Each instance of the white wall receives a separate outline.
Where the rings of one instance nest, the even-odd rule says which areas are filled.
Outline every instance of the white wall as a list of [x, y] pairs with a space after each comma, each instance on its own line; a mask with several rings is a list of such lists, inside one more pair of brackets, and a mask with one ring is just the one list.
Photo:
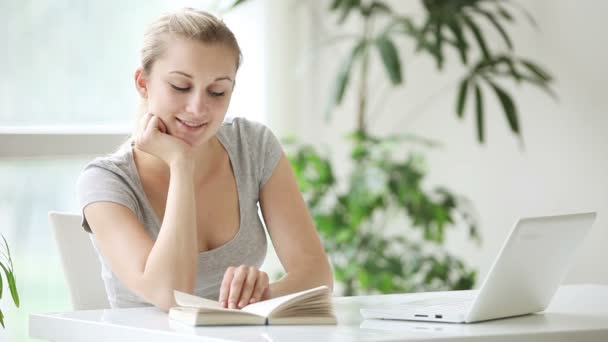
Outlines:
[[[544, 0], [524, 3], [538, 22], [539, 30], [532, 28], [521, 15], [510, 30], [518, 55], [532, 59], [547, 67], [557, 79], [554, 88], [559, 96], [558, 103], [533, 87], [510, 87], [518, 105], [523, 133], [523, 146], [509, 131], [501, 109], [492, 96], [486, 98], [487, 128], [487, 142], [484, 146], [477, 144], [471, 107], [464, 121], [457, 120], [454, 113], [455, 87], [463, 71], [454, 57], [440, 77], [429, 57], [412, 57], [405, 49], [400, 52], [407, 58], [406, 87], [387, 94], [380, 68], [374, 67], [373, 83], [381, 95], [373, 97], [374, 115], [369, 120], [372, 133], [411, 132], [441, 141], [444, 148], [427, 152], [430, 179], [427, 185], [444, 185], [472, 200], [479, 214], [483, 243], [479, 249], [468, 243], [460, 231], [449, 235], [448, 248], [463, 257], [479, 271], [482, 279], [515, 220], [521, 216], [551, 214], [593, 210], [599, 212], [598, 220], [578, 256], [574, 267], [567, 277], [566, 282], [599, 282], [608, 284], [608, 252], [605, 247], [608, 241], [608, 136], [608, 104], [606, 91], [608, 51], [603, 24], [608, 3], [600, 1]], [[293, 78], [285, 76], [274, 85], [277, 95], [289, 100], [278, 106], [270, 106], [276, 130], [283, 134], [296, 132], [307, 141], [329, 144], [337, 160], [345, 167], [347, 147], [341, 137], [354, 128], [353, 93], [347, 97], [348, 103], [338, 110], [330, 125], [323, 121], [323, 110], [336, 70], [346, 50], [338, 48], [325, 49], [318, 59], [312, 61], [302, 57], [311, 51], [314, 42], [326, 37], [334, 19], [323, 15], [328, 4], [322, 1], [311, 1], [319, 7], [300, 6], [297, 17], [307, 23], [293, 32], [287, 57], [298, 61], [298, 68], [277, 68]], [[420, 13], [418, 1], [394, 1], [395, 7], [406, 13]], [[356, 31], [358, 22], [349, 22], [349, 27]], [[501, 44], [496, 38], [490, 44]]]

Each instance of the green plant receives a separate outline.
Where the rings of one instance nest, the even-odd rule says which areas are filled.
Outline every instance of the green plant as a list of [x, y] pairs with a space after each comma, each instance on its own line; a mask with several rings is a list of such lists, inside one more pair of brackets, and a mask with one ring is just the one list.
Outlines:
[[[16, 282], [15, 277], [13, 271], [13, 265], [8, 244], [4, 236], [0, 235], [4, 243], [4, 247], [0, 249], [0, 267], [3, 271], [7, 280], [9, 289], [14, 303], [16, 307], [19, 307], [19, 298], [16, 286]], [[0, 272], [0, 299], [2, 298], [3, 288], [2, 274]], [[0, 323], [4, 329], [5, 326], [4, 323], [4, 315], [0, 309]]]
[[[393, 86], [399, 86], [404, 82], [402, 62], [396, 43], [398, 39], [410, 39], [414, 43], [415, 53], [430, 55], [435, 61], [439, 72], [444, 68], [448, 48], [455, 49], [463, 66], [468, 68], [458, 87], [456, 110], [458, 117], [463, 118], [468, 94], [474, 92], [477, 133], [478, 140], [483, 143], [485, 138], [484, 125], [484, 92], [488, 89], [494, 92], [502, 107], [510, 128], [514, 134], [521, 135], [516, 104], [511, 96], [497, 81], [501, 79], [513, 80], [517, 83], [527, 83], [537, 86], [555, 96], [549, 86], [553, 78], [543, 68], [529, 60], [513, 55], [513, 44], [503, 23], [514, 23], [514, 17], [506, 6], [516, 6], [515, 2], [507, 0], [421, 0], [426, 16], [419, 26], [412, 17], [397, 14], [382, 1], [340, 0], [333, 0], [329, 10], [339, 14], [339, 23], [343, 23], [353, 13], [359, 14], [363, 22], [361, 34], [347, 35], [341, 39], [355, 40], [336, 77], [334, 92], [328, 107], [329, 111], [342, 102], [354, 69], [358, 62], [360, 77], [358, 91], [357, 132], [366, 132], [365, 120], [368, 110], [369, 67], [373, 50], [377, 51], [386, 72], [387, 77]], [[486, 20], [500, 35], [506, 46], [507, 50], [494, 54], [477, 19]], [[526, 16], [535, 24], [531, 16], [520, 7]], [[476, 62], [471, 62], [471, 55], [478, 55]], [[376, 28], [378, 22], [384, 23], [380, 29]], [[471, 51], [476, 44], [478, 51]]]
[[[422, 156], [411, 154], [404, 159], [393, 158], [396, 147], [408, 141], [430, 144], [422, 139], [408, 136], [393, 136], [377, 138], [359, 132], [349, 137], [354, 146], [351, 157], [356, 166], [346, 181], [346, 186], [336, 180], [330, 159], [317, 151], [313, 146], [297, 144], [292, 140], [285, 141], [287, 147], [293, 149], [288, 154], [299, 184], [332, 261], [336, 280], [344, 285], [343, 295], [352, 295], [363, 292], [408, 292], [450, 289], [469, 289], [474, 285], [476, 273], [465, 266], [463, 262], [441, 249], [445, 228], [460, 218], [468, 225], [470, 238], [479, 241], [476, 224], [465, 205], [467, 201], [457, 197], [445, 188], [438, 187], [430, 191], [423, 190], [425, 172]], [[403, 218], [409, 218], [409, 224], [417, 231], [400, 229], [395, 233], [388, 233], [386, 228], [395, 223], [403, 225]]]
[[[481, 241], [471, 206], [467, 200], [443, 187], [427, 190], [424, 183], [426, 171], [422, 154], [408, 151], [410, 147], [432, 147], [437, 145], [422, 138], [405, 134], [380, 137], [370, 133], [365, 119], [370, 112], [368, 100], [372, 92], [369, 85], [370, 64], [375, 56], [379, 59], [389, 83], [397, 90], [404, 82], [403, 59], [400, 55], [399, 43], [410, 41], [415, 47], [414, 55], [431, 56], [440, 72], [444, 69], [449, 49], [454, 49], [466, 71], [457, 88], [455, 111], [459, 118], [464, 117], [467, 99], [473, 97], [478, 141], [485, 142], [484, 120], [485, 116], [484, 101], [488, 89], [496, 95], [513, 134], [521, 136], [516, 102], [498, 81], [508, 80], [537, 86], [553, 95], [549, 85], [552, 80], [547, 72], [533, 62], [513, 55], [513, 43], [504, 25], [514, 23], [513, 8], [520, 10], [534, 23], [530, 15], [511, 1], [487, 0], [421, 0], [425, 13], [421, 24], [412, 17], [398, 14], [383, 1], [332, 0], [327, 10], [338, 15], [338, 26], [357, 14], [360, 20], [360, 32], [341, 35], [328, 40], [330, 46], [350, 42], [351, 46], [338, 71], [327, 109], [328, 119], [334, 108], [341, 104], [356, 72], [356, 131], [347, 137], [351, 145], [352, 172], [345, 180], [336, 179], [329, 154], [320, 152], [317, 147], [300, 143], [294, 138], [284, 141], [299, 184], [333, 264], [336, 278], [344, 287], [344, 295], [375, 292], [406, 292], [472, 288], [477, 273], [443, 249], [445, 228], [462, 225], [467, 226], [470, 239], [475, 242]], [[488, 43], [479, 20], [483, 20], [501, 37], [506, 49], [496, 53]], [[405, 226], [411, 229], [395, 229]]]

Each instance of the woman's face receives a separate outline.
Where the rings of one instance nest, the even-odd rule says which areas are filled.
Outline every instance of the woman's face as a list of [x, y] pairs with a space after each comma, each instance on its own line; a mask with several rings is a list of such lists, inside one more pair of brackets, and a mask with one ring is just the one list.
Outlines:
[[159, 117], [166, 125], [167, 133], [180, 139], [192, 146], [198, 146], [206, 142], [216, 133], [223, 121], [229, 105], [234, 85], [236, 73], [236, 56], [234, 51], [229, 47], [223, 44], [208, 44], [197, 41], [177, 38], [173, 38], [168, 41], [165, 55], [153, 63], [151, 73], [145, 76], [147, 102], [149, 112]]

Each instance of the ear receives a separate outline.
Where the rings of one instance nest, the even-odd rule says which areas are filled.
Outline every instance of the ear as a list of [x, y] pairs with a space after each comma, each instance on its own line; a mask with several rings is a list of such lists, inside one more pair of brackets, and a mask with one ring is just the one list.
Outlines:
[[134, 76], [135, 85], [138, 92], [142, 98], [147, 99], [148, 95], [148, 80], [145, 71], [140, 67], [136, 69]]

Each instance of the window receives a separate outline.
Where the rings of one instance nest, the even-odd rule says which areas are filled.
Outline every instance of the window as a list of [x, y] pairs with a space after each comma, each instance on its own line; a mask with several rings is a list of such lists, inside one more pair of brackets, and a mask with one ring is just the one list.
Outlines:
[[[133, 72], [139, 64], [139, 50], [144, 30], [147, 24], [166, 10], [188, 6], [199, 8], [210, 8], [215, 2], [209, 1], [88, 1], [76, 2], [64, 0], [48, 2], [24, 0], [19, 2], [7, 1], [0, 2], [0, 20], [5, 28], [0, 33], [7, 52], [0, 55], [0, 63], [3, 67], [3, 75], [0, 79], [0, 126], [61, 126], [88, 125], [119, 126], [128, 130], [132, 123], [138, 100], [133, 83]], [[239, 72], [237, 85], [229, 115], [244, 116], [264, 121], [266, 109], [264, 91], [265, 77], [264, 62], [265, 42], [262, 25], [264, 12], [262, 6], [253, 2], [224, 15], [224, 20], [235, 33], [244, 53], [244, 64]]]
[[[49, 210], [79, 212], [75, 191], [75, 182], [83, 166], [96, 155], [111, 152], [131, 131], [138, 99], [133, 84], [133, 72], [137, 66], [142, 35], [147, 23], [167, 10], [187, 6], [205, 9], [215, 8], [226, 1], [139, 0], [135, 1], [43, 1], [0, 1], [0, 42], [6, 52], [0, 55], [3, 74], [0, 80], [0, 203], [0, 232], [5, 235], [11, 248], [21, 300], [21, 309], [14, 309], [9, 296], [4, 296], [2, 304], [7, 330], [0, 333], [0, 340], [5, 334], [10, 341], [26, 341], [28, 312], [61, 311], [70, 309], [70, 302], [55, 243], [46, 217]], [[254, 1], [224, 15], [224, 20], [237, 36], [244, 56], [228, 115], [241, 116], [265, 122], [267, 108], [265, 58], [266, 45], [264, 27], [257, 23], [264, 22], [265, 9], [262, 2]]]

